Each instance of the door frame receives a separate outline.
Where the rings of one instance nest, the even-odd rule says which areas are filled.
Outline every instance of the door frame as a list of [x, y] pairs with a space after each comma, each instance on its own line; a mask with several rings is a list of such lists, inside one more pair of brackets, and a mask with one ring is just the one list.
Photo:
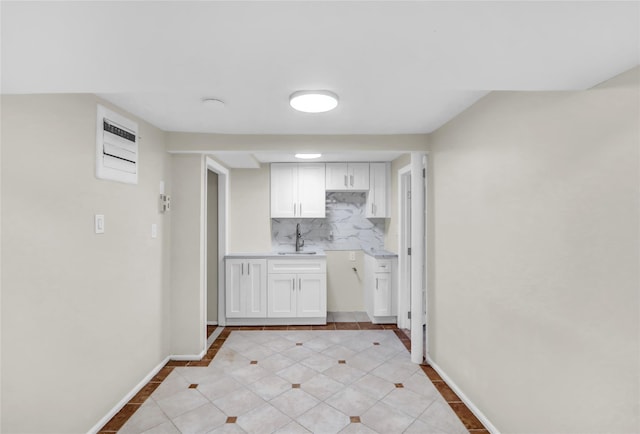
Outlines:
[[399, 252], [398, 257], [398, 279], [397, 283], [398, 291], [398, 328], [410, 329], [410, 321], [408, 317], [405, 313], [410, 311], [410, 296], [411, 286], [409, 270], [410, 270], [410, 258], [408, 254], [408, 249], [410, 243], [407, 242], [407, 232], [410, 232], [410, 208], [407, 199], [407, 193], [410, 189], [411, 164], [402, 167], [398, 171], [398, 217], [399, 221], [398, 228]]
[[229, 194], [229, 170], [207, 155], [205, 158], [205, 173], [203, 201], [202, 209], [204, 209], [202, 237], [201, 244], [203, 247], [203, 251], [201, 267], [203, 279], [203, 305], [205, 322], [204, 327], [205, 331], [208, 323], [207, 318], [207, 231], [207, 198], [208, 174], [210, 170], [218, 175], [218, 289], [218, 326], [226, 326], [225, 299], [225, 275], [224, 258], [228, 252], [228, 233], [227, 229]]

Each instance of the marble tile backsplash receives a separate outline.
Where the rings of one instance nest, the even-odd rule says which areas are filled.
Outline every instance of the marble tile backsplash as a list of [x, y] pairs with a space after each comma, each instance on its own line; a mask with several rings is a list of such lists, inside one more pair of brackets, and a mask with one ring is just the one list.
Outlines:
[[361, 192], [329, 192], [326, 196], [326, 217], [313, 219], [271, 219], [272, 241], [272, 247], [274, 251], [295, 250], [295, 234], [296, 224], [300, 223], [302, 237], [305, 241], [305, 250], [319, 249], [328, 250], [380, 250], [384, 248], [384, 219], [369, 219], [365, 217], [366, 194]]

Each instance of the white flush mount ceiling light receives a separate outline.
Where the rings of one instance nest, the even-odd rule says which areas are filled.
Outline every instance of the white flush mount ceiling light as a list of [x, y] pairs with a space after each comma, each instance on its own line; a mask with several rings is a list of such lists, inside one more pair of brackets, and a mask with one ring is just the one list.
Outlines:
[[296, 155], [295, 153], [295, 158], [302, 159], [315, 159], [320, 158], [322, 154], [316, 153], [297, 153]]
[[203, 98], [202, 101], [203, 105], [204, 105], [209, 108], [218, 109], [222, 108], [226, 105], [225, 104], [222, 100], [215, 98]]
[[308, 113], [320, 113], [329, 111], [335, 108], [338, 104], [338, 98], [336, 94], [332, 92], [324, 90], [319, 90], [315, 91], [297, 91], [290, 95], [290, 105], [296, 110]]

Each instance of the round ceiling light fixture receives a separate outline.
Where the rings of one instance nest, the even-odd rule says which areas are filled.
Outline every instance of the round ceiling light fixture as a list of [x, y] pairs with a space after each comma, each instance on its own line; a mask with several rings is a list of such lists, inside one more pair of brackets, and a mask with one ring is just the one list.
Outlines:
[[296, 110], [308, 113], [320, 113], [332, 110], [338, 105], [338, 96], [332, 92], [324, 90], [317, 90], [313, 91], [297, 91], [290, 95], [290, 105]]
[[216, 98], [210, 98], [206, 97], [202, 99], [202, 102], [206, 107], [211, 108], [219, 109], [224, 107], [225, 105], [224, 101], [221, 100]]
[[297, 153], [296, 155], [295, 153], [295, 158], [302, 159], [316, 159], [321, 157], [323, 155], [319, 153]]

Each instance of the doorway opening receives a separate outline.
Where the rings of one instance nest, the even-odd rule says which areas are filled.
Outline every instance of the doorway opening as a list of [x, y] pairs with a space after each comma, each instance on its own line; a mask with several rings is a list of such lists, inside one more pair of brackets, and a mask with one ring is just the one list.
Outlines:
[[[206, 316], [207, 326], [218, 325], [218, 292], [219, 288], [218, 283], [218, 220], [218, 174], [208, 169], [207, 170], [207, 219], [206, 223], [207, 227], [207, 241], [206, 245], [207, 253], [207, 280], [206, 284], [207, 296], [207, 314]], [[208, 331], [207, 335], [211, 334]]]
[[205, 349], [208, 336], [207, 330], [208, 326], [223, 326], [227, 323], [224, 314], [224, 258], [227, 253], [227, 222], [229, 175], [228, 169], [209, 157], [205, 157], [205, 171], [203, 203], [204, 215], [204, 226], [202, 242], [204, 247], [203, 275], [204, 279], [203, 298], [203, 306], [205, 322]]

